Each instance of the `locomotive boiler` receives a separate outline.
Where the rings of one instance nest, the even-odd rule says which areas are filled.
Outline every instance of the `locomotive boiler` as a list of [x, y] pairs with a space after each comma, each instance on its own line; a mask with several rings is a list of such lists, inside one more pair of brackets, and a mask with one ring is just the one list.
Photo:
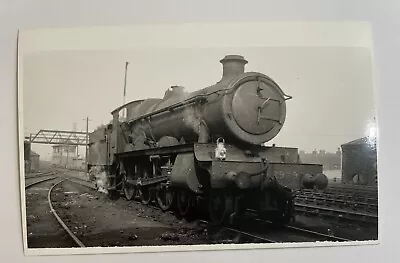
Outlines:
[[220, 61], [223, 66], [222, 79], [215, 84], [197, 91], [189, 93], [183, 87], [173, 86], [166, 91], [162, 99], [149, 99], [130, 102], [114, 110], [112, 124], [105, 128], [106, 163], [108, 170], [110, 197], [117, 197], [122, 191], [127, 199], [138, 198], [145, 204], [155, 200], [163, 210], [173, 209], [181, 216], [190, 217], [201, 207], [205, 208], [212, 221], [218, 224], [233, 221], [235, 217], [250, 209], [257, 211], [262, 216], [277, 222], [287, 223], [293, 215], [293, 191], [303, 187], [324, 189], [327, 185], [327, 178], [322, 173], [322, 165], [300, 163], [297, 148], [269, 146], [263, 145], [275, 137], [284, 126], [286, 115], [286, 101], [292, 98], [284, 93], [277, 83], [265, 74], [257, 72], [245, 72], [246, 61], [242, 56], [228, 55]]

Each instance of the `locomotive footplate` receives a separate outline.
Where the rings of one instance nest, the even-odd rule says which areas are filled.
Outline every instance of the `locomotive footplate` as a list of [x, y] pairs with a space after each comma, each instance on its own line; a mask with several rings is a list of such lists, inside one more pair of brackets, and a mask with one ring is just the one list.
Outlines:
[[193, 152], [194, 150], [194, 145], [195, 144], [192, 143], [188, 144], [183, 144], [171, 146], [162, 147], [156, 148], [152, 148], [140, 150], [130, 151], [129, 152], [117, 153], [116, 156], [122, 160], [126, 158], [133, 157], [148, 156], [155, 155], [176, 154], [189, 152]]

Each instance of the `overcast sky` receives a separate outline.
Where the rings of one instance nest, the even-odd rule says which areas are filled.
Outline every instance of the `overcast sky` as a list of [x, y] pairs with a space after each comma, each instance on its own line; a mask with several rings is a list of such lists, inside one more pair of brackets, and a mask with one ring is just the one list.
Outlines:
[[[336, 47], [267, 47], [262, 48], [170, 49], [143, 49], [116, 51], [61, 51], [30, 53], [23, 57], [23, 83], [24, 127], [25, 133], [35, 133], [41, 129], [49, 129], [72, 130], [75, 121], [79, 130], [86, 130], [85, 117], [90, 117], [89, 129], [92, 130], [99, 125], [106, 123], [111, 119], [111, 111], [122, 103], [125, 62], [129, 60], [127, 90], [127, 101], [152, 97], [161, 98], [168, 87], [175, 85], [185, 86], [188, 91], [194, 91], [218, 82], [222, 75], [222, 67], [219, 60], [229, 53], [243, 55], [249, 62], [246, 66], [246, 71], [256, 71], [264, 73], [275, 80], [286, 94], [293, 96], [292, 100], [287, 101], [287, 119], [281, 132], [272, 142], [280, 146], [297, 147], [303, 150], [323, 149], [333, 152], [342, 144], [366, 135], [368, 125], [375, 116], [372, 64], [370, 50], [366, 48]], [[33, 145], [32, 149], [45, 158], [51, 150], [49, 145]]]

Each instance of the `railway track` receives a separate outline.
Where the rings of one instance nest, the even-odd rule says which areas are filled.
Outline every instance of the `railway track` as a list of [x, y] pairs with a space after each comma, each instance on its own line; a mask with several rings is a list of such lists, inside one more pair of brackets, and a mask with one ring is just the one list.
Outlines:
[[364, 204], [362, 203], [373, 205], [377, 205], [378, 201], [377, 197], [361, 195], [353, 194], [331, 193], [324, 192], [320, 192], [301, 190], [298, 194], [298, 196], [314, 198], [319, 198], [332, 199], [340, 201], [344, 201], [357, 203]]
[[[312, 205], [308, 204], [296, 203], [296, 212], [326, 217], [333, 219], [342, 219], [354, 221], [369, 222], [367, 223], [377, 222], [378, 216], [370, 213], [366, 213], [335, 208], [318, 205]], [[337, 237], [292, 226], [287, 226], [280, 235], [292, 237], [296, 242], [296, 239], [307, 241], [349, 241], [348, 239]], [[277, 233], [274, 238], [258, 234], [256, 231], [250, 232], [235, 228], [226, 228], [227, 231], [236, 232], [236, 233], [251, 239], [269, 243], [284, 242]], [[66, 176], [69, 181], [88, 187], [92, 189], [97, 189], [94, 185], [86, 180], [75, 177]], [[148, 203], [154, 209], [161, 210], [156, 203]], [[135, 203], [143, 205], [141, 201], [133, 199]], [[342, 200], [338, 200], [339, 204]], [[205, 220], [199, 220], [205, 222]]]
[[48, 202], [52, 213], [62, 227], [66, 232], [79, 247], [85, 247], [85, 246], [76, 236], [68, 227], [65, 223], [60, 217], [54, 209], [52, 204], [51, 195], [52, 190], [58, 185], [69, 179], [65, 179], [61, 181], [60, 181], [52, 186], [48, 192]]
[[[378, 197], [378, 191], [376, 190], [363, 190], [355, 188], [353, 189], [348, 187], [344, 188], [336, 187], [331, 187], [319, 192], [320, 194], [337, 196], [341, 197], [344, 196], [344, 197], [356, 200], [369, 200], [373, 201], [373, 200], [377, 201]], [[309, 193], [316, 193], [316, 191], [315, 190], [307, 189], [303, 189], [302, 192]]]
[[364, 186], [358, 185], [340, 184], [331, 184], [326, 190], [331, 191], [329, 190], [336, 191], [345, 191], [349, 190], [353, 192], [360, 192], [375, 193], [378, 191], [378, 187], [376, 186]]
[[341, 220], [358, 221], [356, 222], [369, 223], [376, 224], [378, 220], [378, 215], [375, 214], [351, 211], [345, 209], [341, 209], [333, 208], [317, 205], [312, 205], [296, 203], [295, 208], [296, 213], [310, 214], [318, 216], [327, 217], [332, 219]]
[[[377, 193], [370, 189], [358, 188], [353, 189], [363, 189], [364, 192], [357, 191], [351, 192], [353, 188], [349, 187], [342, 188], [338, 186], [336, 186], [320, 192], [319, 191], [303, 189], [297, 193], [295, 201], [295, 209], [297, 213], [309, 214], [341, 220], [356, 221], [364, 223], [371, 223], [376, 224], [378, 220], [378, 200]], [[338, 189], [336, 191], [331, 189]]]
[[[259, 228], [264, 229], [264, 227], [260, 227], [253, 230], [247, 230], [248, 226], [242, 227], [222, 227], [219, 234], [224, 231], [234, 233], [239, 236], [234, 237], [237, 240], [250, 239], [251, 242], [260, 243], [273, 243], [296, 242], [311, 242], [322, 241], [343, 242], [352, 241], [348, 239], [326, 234], [288, 225], [284, 227], [276, 229], [272, 227], [272, 223], [264, 220], [257, 219], [258, 223], [271, 225], [267, 230], [260, 233]], [[200, 220], [202, 223], [209, 224], [209, 222], [205, 220]]]
[[373, 214], [377, 214], [378, 210], [378, 204], [363, 202], [355, 202], [351, 200], [347, 200], [339, 198], [334, 198], [323, 196], [319, 196], [301, 195], [302, 194], [296, 196], [296, 203], [303, 204], [308, 204], [327, 207], [342, 209], [347, 209], [350, 211], [368, 213]]
[[71, 182], [79, 184], [85, 186], [94, 190], [97, 190], [96, 186], [94, 184], [82, 179], [76, 177], [68, 176], [63, 176], [67, 178], [66, 180], [67, 180]]
[[293, 226], [287, 225], [285, 228], [295, 231], [301, 232], [309, 235], [314, 236], [321, 238], [326, 238], [328, 242], [329, 241], [340, 241], [342, 242], [351, 241], [351, 240], [344, 238], [326, 234], [301, 228]]
[[[241, 236], [241, 238], [246, 237], [247, 239], [251, 239], [251, 241], [267, 243], [272, 243], [285, 242], [285, 238], [283, 237], [290, 233], [291, 240], [287, 240], [292, 242], [299, 241], [349, 241], [348, 239], [332, 236], [321, 233], [316, 232], [305, 229], [298, 228], [293, 226], [288, 226], [283, 229], [283, 232], [280, 228], [279, 231], [274, 231], [272, 237], [270, 237], [271, 233], [264, 234], [260, 234], [255, 231], [247, 231], [242, 229], [230, 227], [223, 227], [218, 231], [227, 231]], [[74, 178], [69, 178], [68, 180], [75, 183], [94, 189], [97, 189], [92, 185], [85, 180]], [[154, 209], [161, 210], [156, 204], [150, 203], [148, 204]], [[206, 220], [199, 220], [199, 222], [209, 225], [209, 222]], [[143, 205], [141, 201], [133, 200], [137, 204]]]
[[[85, 247], [85, 246], [76, 236], [68, 227], [65, 223], [57, 213], [53, 207], [52, 202], [51, 196], [53, 189], [54, 189], [59, 185], [65, 181], [70, 179], [61, 179], [63, 180], [59, 181], [51, 186], [47, 193], [47, 201], [51, 212], [54, 217], [64, 230], [69, 236], [73, 241], [74, 243], [80, 247]], [[43, 179], [25, 185], [25, 189], [27, 189], [35, 185], [48, 181], [58, 178], [60, 178], [57, 176], [47, 178]]]
[[32, 174], [34, 175], [25, 176], [25, 179], [38, 178], [45, 176], [53, 175], [57, 174], [55, 172], [51, 171], [47, 172], [43, 172]]
[[57, 178], [57, 176], [51, 176], [53, 177], [43, 178], [45, 179], [40, 179], [36, 181], [26, 184], [25, 185], [25, 189], [32, 187], [34, 185], [47, 181]]
[[[378, 219], [377, 215], [373, 213], [354, 211], [347, 209], [343, 209], [336, 207], [329, 207], [324, 205], [308, 204], [296, 202], [295, 207], [297, 213], [309, 214], [316, 216], [320, 216], [325, 217], [329, 219], [354, 221], [366, 223], [376, 223]], [[88, 182], [85, 180], [74, 177], [68, 177], [69, 181], [83, 185], [93, 189], [97, 189], [93, 184]], [[149, 205], [154, 209], [161, 210], [157, 204], [151, 202]], [[142, 205], [142, 202], [134, 199], [132, 200], [137, 203]], [[340, 199], [336, 201], [339, 203], [342, 201]], [[304, 231], [310, 231], [305, 229], [304, 229]], [[319, 233], [323, 236], [325, 234]]]
[[[247, 231], [242, 231], [238, 229], [228, 227], [224, 227], [220, 230], [219, 234], [222, 234], [224, 230], [225, 231], [228, 231], [240, 236], [236, 236], [236, 239], [243, 239], [243, 236], [247, 238], [245, 239], [252, 239], [250, 240], [254, 242], [273, 243], [278, 243], [278, 241], [272, 239], [267, 237], [264, 237], [255, 233], [245, 232]], [[203, 221], [203, 222], [208, 224], [208, 222], [207, 221]]]

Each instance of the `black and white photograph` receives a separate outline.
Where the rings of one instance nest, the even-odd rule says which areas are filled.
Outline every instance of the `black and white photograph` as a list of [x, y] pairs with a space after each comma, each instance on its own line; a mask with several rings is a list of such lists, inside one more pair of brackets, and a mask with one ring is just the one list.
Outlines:
[[26, 255], [242, 249], [261, 249], [295, 247], [379, 244], [378, 189], [378, 123], [375, 104], [374, 61], [369, 27], [362, 23], [290, 23], [148, 25], [130, 27], [41, 29], [20, 31], [18, 43], [18, 102], [22, 229]]

